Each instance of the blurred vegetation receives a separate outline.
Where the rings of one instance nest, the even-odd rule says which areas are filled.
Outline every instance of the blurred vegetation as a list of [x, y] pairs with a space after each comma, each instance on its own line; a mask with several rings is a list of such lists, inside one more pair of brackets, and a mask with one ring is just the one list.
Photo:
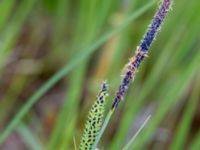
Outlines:
[[[0, 150], [21, 150], [25, 149], [36, 150], [44, 149], [55, 150], [74, 149], [74, 141], [78, 146], [88, 111], [91, 107], [102, 81], [106, 79], [110, 85], [109, 90], [110, 94], [107, 103], [109, 109], [116, 89], [120, 81], [121, 70], [133, 54], [149, 23], [152, 18], [159, 1], [139, 0], [56, 0], [0, 0], [0, 75]], [[133, 145], [133, 149], [170, 149], [174, 150], [187, 149], [197, 150], [200, 146], [200, 91], [200, 32], [199, 28], [200, 20], [200, 1], [192, 0], [174, 0], [173, 9], [169, 14], [162, 29], [150, 50], [149, 57], [142, 65], [134, 83], [129, 90], [125, 99], [115, 113], [100, 143], [99, 147], [104, 149], [115, 150], [121, 149], [130, 139], [139, 128], [142, 123], [150, 113], [152, 117], [145, 128], [139, 135]]]

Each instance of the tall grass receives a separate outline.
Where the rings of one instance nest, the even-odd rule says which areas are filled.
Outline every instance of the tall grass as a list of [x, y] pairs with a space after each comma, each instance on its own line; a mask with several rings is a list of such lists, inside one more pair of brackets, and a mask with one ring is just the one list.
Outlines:
[[[108, 78], [108, 82], [112, 83], [110, 87], [110, 97], [114, 97], [114, 92], [120, 80], [121, 69], [128, 59], [133, 53], [132, 48], [137, 45], [155, 11], [156, 5], [159, 1], [138, 0], [130, 1], [98, 0], [74, 0], [60, 0], [53, 2], [49, 0], [36, 1], [32, 0], [2, 0], [0, 4], [0, 64], [1, 68], [0, 111], [0, 150], [7, 146], [10, 141], [18, 145], [19, 149], [23, 149], [24, 145], [29, 149], [74, 149], [73, 138], [78, 146], [84, 125], [84, 121], [91, 106], [101, 81]], [[122, 149], [135, 133], [145, 116], [150, 110], [152, 118], [137, 137], [132, 145], [134, 149], [160, 149], [169, 148], [173, 149], [190, 148], [195, 150], [199, 145], [199, 116], [198, 112], [199, 90], [199, 73], [200, 47], [199, 43], [200, 37], [199, 25], [200, 21], [199, 1], [175, 0], [173, 6], [173, 10], [170, 14], [167, 21], [152, 47], [151, 55], [142, 66], [135, 79], [134, 86], [130, 87], [124, 102], [120, 104], [102, 138], [99, 147], [112, 150]], [[111, 99], [107, 99], [107, 106], [111, 105]]]

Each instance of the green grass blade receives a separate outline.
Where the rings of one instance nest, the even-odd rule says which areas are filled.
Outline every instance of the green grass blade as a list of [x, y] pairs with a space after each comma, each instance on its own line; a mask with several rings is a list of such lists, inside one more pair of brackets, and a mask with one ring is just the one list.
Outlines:
[[18, 34], [21, 29], [23, 24], [26, 20], [29, 14], [30, 14], [33, 7], [36, 2], [35, 0], [25, 0], [21, 2], [20, 5], [17, 10], [18, 10], [16, 14], [14, 16], [12, 20], [9, 24], [9, 25], [3, 34], [3, 43], [0, 47], [0, 66], [3, 65], [3, 64], [7, 57], [13, 45], [17, 40], [16, 39]]
[[50, 89], [61, 79], [67, 75], [70, 71], [84, 60], [87, 59], [90, 54], [91, 54], [101, 45], [114, 35], [119, 32], [125, 28], [134, 20], [142, 14], [152, 6], [155, 2], [153, 1], [149, 3], [142, 8], [130, 15], [130, 17], [122, 23], [122, 24], [111, 31], [107, 33], [98, 40], [91, 46], [90, 47], [85, 49], [81, 52], [77, 52], [77, 54], [71, 59], [69, 63], [68, 63], [59, 71], [54, 75], [28, 99], [27, 102], [20, 110], [15, 116], [12, 120], [0, 135], [0, 143], [2, 143], [15, 128], [16, 126], [26, 114], [35, 103]]
[[175, 135], [174, 139], [172, 140], [172, 144], [170, 148], [172, 150], [177, 150], [184, 149], [184, 147], [187, 137], [190, 125], [193, 118], [194, 113], [196, 109], [198, 103], [198, 99], [200, 88], [200, 84], [198, 78], [196, 83], [195, 81], [195, 86], [192, 93], [191, 97], [188, 101], [187, 107], [184, 113], [177, 129], [178, 129], [176, 134]]
[[5, 25], [8, 20], [9, 16], [11, 13], [13, 7], [15, 3], [15, 0], [4, 0], [0, 2], [1, 3], [0, 6], [1, 13], [0, 16], [0, 30], [1, 32], [2, 28], [4, 28]]
[[[152, 120], [144, 131], [142, 135], [137, 138], [135, 144], [134, 143], [134, 148], [139, 149], [141, 149], [149, 139], [152, 135], [156, 128], [159, 124], [165, 115], [176, 103], [180, 98], [186, 91], [188, 86], [193, 80], [194, 77], [197, 72], [197, 70], [200, 58], [200, 53], [199, 53], [197, 54], [196, 54], [191, 62], [187, 67], [188, 68], [184, 68], [182, 76], [176, 82], [170, 86], [171, 88], [166, 91], [165, 90], [166, 94], [160, 103], [160, 106], [154, 116], [152, 114]], [[167, 83], [166, 90], [169, 86]], [[163, 92], [163, 94], [162, 97], [164, 94]]]
[[[53, 150], [56, 148], [58, 149], [59, 146], [58, 145], [62, 146], [63, 137], [66, 144], [70, 143], [69, 142], [69, 137], [64, 137], [65, 133], [65, 126], [69, 124], [68, 128], [73, 131], [72, 127], [75, 127], [76, 111], [77, 113], [78, 107], [79, 99], [81, 95], [81, 91], [85, 75], [86, 68], [85, 70], [86, 64], [85, 63], [80, 66], [79, 66], [77, 70], [73, 71], [72, 75], [70, 79], [70, 85], [71, 85], [68, 90], [68, 92], [69, 92], [59, 115], [58, 119], [56, 123], [57, 123], [54, 129], [49, 142], [48, 144], [48, 148], [49, 150]], [[70, 133], [72, 132], [67, 132], [68, 136], [72, 135]], [[71, 113], [66, 113], [69, 112]], [[73, 114], [75, 115], [70, 115]], [[69, 123], [70, 121], [70, 125]]]
[[54, 33], [52, 41], [52, 50], [57, 51], [59, 48], [60, 50], [60, 41], [63, 41], [63, 33], [65, 30], [67, 25], [67, 21], [66, 20], [68, 15], [69, 5], [69, 1], [67, 0], [61, 0], [57, 1], [56, 13], [55, 14], [54, 21], [55, 25], [54, 23], [55, 28], [54, 29]]
[[97, 137], [93, 146], [92, 150], [95, 150], [96, 149], [99, 142], [108, 124], [113, 114], [113, 112], [111, 109], [106, 116], [106, 117], [100, 131]]
[[[189, 48], [195, 43], [196, 39], [199, 34], [197, 31], [198, 27], [198, 23], [200, 23], [200, 19], [199, 18], [195, 13], [196, 12], [192, 12], [196, 17], [195, 23], [193, 24], [189, 24], [192, 26], [190, 27], [183, 37], [182, 31], [175, 28], [171, 33], [175, 33], [170, 38], [166, 45], [161, 52], [159, 47], [159, 50], [160, 54], [157, 54], [156, 58], [158, 59], [152, 69], [152, 70], [145, 81], [142, 90], [144, 92], [142, 92], [135, 94], [135, 97], [136, 101], [132, 102], [133, 97], [132, 93], [127, 99], [126, 110], [124, 113], [124, 116], [122, 120], [123, 123], [121, 125], [116, 135], [115, 135], [113, 143], [110, 149], [115, 149], [121, 145], [122, 145], [123, 141], [123, 140], [128, 132], [129, 127], [130, 123], [134, 118], [144, 103], [150, 93], [155, 89], [159, 82], [161, 77], [166, 74], [166, 66], [169, 68], [178, 63], [175, 58], [179, 61], [184, 58], [181, 54], [182, 58], [177, 56], [182, 52], [186, 53], [190, 50]], [[181, 44], [177, 47], [176, 48], [177, 39], [186, 40], [188, 41], [186, 42]], [[183, 16], [183, 17], [179, 23], [180, 23], [177, 27], [183, 24], [185, 20], [185, 16]], [[191, 23], [191, 16], [187, 19], [187, 23]], [[174, 63], [169, 62], [169, 58], [171, 61], [171, 57], [173, 58], [172, 60]], [[191, 37], [191, 40], [188, 40], [188, 37]], [[175, 53], [174, 49], [176, 49]]]
[[190, 146], [189, 150], [198, 150], [200, 146], [200, 141], [199, 143], [200, 139], [200, 130], [196, 135]]
[[[48, 149], [71, 149], [68, 146], [71, 141], [70, 141], [73, 133], [72, 131], [76, 130], [75, 128], [76, 120], [77, 122], [77, 117], [76, 112], [78, 112], [78, 107], [79, 101], [81, 97], [83, 84], [84, 82], [85, 76], [85, 72], [88, 65], [88, 61], [81, 63], [81, 65], [74, 71], [73, 72], [71, 76], [69, 88], [67, 92], [68, 93], [67, 97], [61, 110], [59, 114], [58, 120], [56, 121], [56, 125], [52, 133], [49, 144], [48, 145]], [[76, 43], [80, 43], [78, 47], [87, 47], [88, 43], [92, 43], [91, 42], [96, 35], [97, 31], [96, 30], [96, 23], [97, 17], [95, 16], [96, 8], [94, 7], [98, 7], [96, 1], [86, 1], [88, 2], [80, 3], [84, 6], [79, 6], [83, 9], [80, 9], [79, 16], [81, 18], [88, 18], [86, 21], [82, 22], [83, 19], [80, 19], [78, 24], [77, 25], [76, 32], [73, 43], [75, 43], [75, 44], [74, 48], [78, 45]], [[84, 31], [85, 35], [85, 39], [80, 39], [79, 30]], [[82, 13], [88, 11], [87, 8], [89, 9], [89, 13], [88, 14]], [[68, 111], [75, 115], [71, 116], [68, 112]], [[69, 125], [68, 122], [72, 122]], [[89, 28], [87, 32], [87, 29], [84, 28]]]
[[16, 129], [17, 132], [20, 136], [29, 149], [30, 150], [41, 150], [45, 149], [43, 147], [37, 138], [33, 133], [31, 133], [30, 129], [28, 127], [21, 123]]
[[125, 146], [123, 149], [123, 150], [127, 150], [130, 149], [131, 146], [141, 131], [145, 126], [148, 122], [151, 116], [151, 115], [147, 117], [144, 122], [140, 127], [135, 134], [131, 139]]

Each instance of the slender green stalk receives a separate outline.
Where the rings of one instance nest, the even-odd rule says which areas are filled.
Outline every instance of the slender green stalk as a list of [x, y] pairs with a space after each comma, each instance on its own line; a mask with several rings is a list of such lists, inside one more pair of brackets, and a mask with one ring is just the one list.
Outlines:
[[100, 131], [96, 139], [94, 144], [93, 145], [92, 150], [95, 150], [96, 149], [101, 137], [102, 137], [103, 134], [108, 124], [113, 113], [113, 110], [110, 110], [105, 119]]
[[[77, 116], [76, 112], [78, 111], [78, 104], [81, 97], [83, 84], [84, 83], [85, 75], [88, 65], [88, 61], [84, 61], [78, 67], [71, 75], [69, 87], [64, 105], [61, 110], [59, 114], [58, 120], [51, 136], [50, 141], [48, 145], [49, 149], [56, 149], [54, 148], [61, 149], [69, 149], [69, 146], [75, 129], [75, 125], [77, 121]], [[72, 47], [76, 47], [75, 50], [77, 47], [77, 42], [78, 44], [78, 48], [83, 47], [87, 47], [95, 38], [98, 33], [101, 26], [97, 24], [100, 23], [98, 17], [96, 17], [96, 9], [100, 7], [99, 6], [96, 1], [90, 0], [86, 2], [82, 0], [80, 4], [80, 11], [78, 16], [80, 17], [79, 21], [76, 28], [74, 39]], [[80, 33], [82, 33], [86, 35], [84, 39], [81, 37], [80, 39]], [[75, 115], [73, 116], [67, 113], [69, 111]], [[70, 124], [67, 123], [70, 122]], [[86, 20], [84, 19], [87, 18]]]
[[[118, 88], [114, 98], [110, 112], [112, 112], [111, 114], [115, 111], [118, 106], [118, 105], [123, 99], [130, 85], [131, 81], [133, 81], [137, 71], [141, 63], [144, 59], [146, 56], [147, 58], [148, 51], [162, 25], [165, 19], [165, 18], [169, 11], [171, 7], [171, 0], [163, 0], [163, 1], [153, 18], [140, 44], [137, 48], [135, 54], [129, 61], [129, 63], [125, 66], [126, 70], [124, 74], [121, 82]], [[103, 125], [103, 127], [107, 125], [111, 116], [112, 115], [108, 114], [108, 119]], [[103, 133], [105, 129], [102, 129], [101, 133], [102, 132]], [[100, 137], [98, 140], [99, 141]], [[95, 145], [96, 146], [98, 143]]]
[[73, 137], [74, 147], [75, 150], [77, 150], [76, 140], [75, 137]]
[[139, 134], [141, 131], [145, 126], [148, 122], [151, 116], [150, 114], [145, 120], [141, 126], [140, 127], [135, 134], [131, 139], [126, 145], [123, 149], [123, 150], [127, 150], [130, 149], [131, 145], [132, 145], [136, 138]]
[[24, 142], [30, 150], [43, 150], [44, 148], [40, 142], [34, 134], [35, 133], [32, 133], [30, 129], [25, 125], [22, 123], [16, 128], [17, 133], [20, 135], [20, 136]]
[[159, 124], [168, 111], [176, 104], [177, 100], [179, 100], [187, 90], [187, 86], [188, 87], [195, 76], [196, 75], [200, 57], [200, 54], [196, 55], [195, 55], [193, 59], [186, 69], [185, 68], [181, 71], [181, 75], [183, 75], [174, 83], [170, 84], [170, 90], [168, 84], [166, 85], [166, 89], [168, 89], [167, 94], [165, 89], [162, 94], [162, 98], [164, 94], [164, 97], [160, 103], [160, 106], [155, 114], [152, 118], [151, 120], [152, 120], [145, 129], [145, 133], [144, 131], [143, 134], [140, 134], [139, 138], [136, 139], [135, 143], [133, 148], [138, 149], [142, 149], [146, 142], [150, 139], [152, 135], [155, 131], [156, 127], [158, 127]]
[[[149, 97], [155, 90], [159, 89], [155, 96], [157, 97], [159, 93], [165, 93], [166, 91], [161, 84], [163, 77], [167, 77], [172, 72], [177, 72], [177, 64], [182, 64], [182, 60], [188, 58], [179, 54], [183, 53], [187, 53], [191, 51], [191, 47], [193, 47], [194, 43], [197, 43], [197, 39], [199, 34], [198, 29], [198, 24], [200, 23], [200, 19], [197, 14], [198, 8], [195, 2], [189, 5], [188, 4], [189, 10], [187, 11], [182, 11], [185, 9], [179, 6], [183, 3], [181, 2], [176, 3], [176, 8], [179, 7], [178, 12], [175, 8], [173, 11], [173, 15], [177, 18], [170, 22], [169, 26], [173, 26], [173, 29], [169, 30], [171, 35], [170, 34], [170, 38], [166, 38], [162, 33], [161, 35], [164, 39], [165, 43], [164, 48], [162, 43], [159, 42], [163, 40], [156, 39], [158, 44], [155, 50], [158, 49], [159, 53], [155, 54], [156, 61], [152, 66], [145, 81], [146, 82], [142, 82], [142, 91], [144, 92], [140, 92], [133, 90], [134, 94], [132, 94], [128, 95], [128, 100], [125, 107], [126, 111], [124, 112], [122, 120], [117, 132], [111, 145], [108, 149], [114, 150], [123, 144], [123, 140], [124, 140], [128, 132], [129, 127], [131, 123], [136, 117], [137, 113], [143, 106], [148, 99], [149, 101]], [[188, 42], [183, 42], [179, 45], [176, 44], [179, 40], [184, 41]], [[185, 31], [185, 27], [186, 29], [188, 25], [189, 27], [186, 33]], [[134, 95], [136, 101], [132, 101], [133, 99], [133, 95]], [[160, 52], [161, 47], [164, 49]], [[179, 15], [183, 13], [183, 17]], [[180, 26], [185, 26], [181, 29]], [[192, 21], [195, 23], [191, 24], [191, 22]], [[166, 29], [162, 31], [166, 32]], [[140, 85], [138, 85], [138, 86], [140, 90]], [[188, 11], [192, 9], [193, 11]], [[173, 18], [172, 16], [169, 20]], [[173, 50], [176, 48], [176, 51]], [[155, 51], [151, 51], [155, 53]], [[168, 26], [164, 27], [167, 28]]]
[[199, 131], [194, 138], [194, 139], [191, 144], [189, 150], [198, 150], [200, 146], [200, 141], [199, 143], [200, 139], [200, 131]]
[[19, 33], [21, 29], [23, 24], [26, 20], [28, 16], [31, 12], [31, 11], [36, 3], [36, 1], [34, 0], [23, 0], [20, 4], [17, 10], [18, 10], [16, 14], [14, 16], [12, 21], [11, 21], [9, 25], [5, 30], [3, 34], [6, 37], [2, 38], [4, 39], [2, 43], [4, 44], [0, 45], [0, 67], [4, 65], [4, 61], [5, 61], [7, 57], [10, 52], [11, 48], [16, 41], [17, 36]]
[[[190, 125], [191, 125], [191, 122], [194, 115], [195, 110], [198, 105], [198, 101], [200, 88], [200, 83], [198, 78], [195, 83], [195, 84], [191, 97], [188, 101], [188, 102], [186, 110], [185, 110], [178, 127], [177, 129], [177, 133], [175, 135], [171, 145], [170, 150], [177, 150], [184, 149], [184, 147], [187, 137]], [[197, 76], [199, 76], [198, 74]]]
[[15, 0], [11, 0], [7, 1], [8, 0], [4, 0], [0, 2], [1, 3], [0, 6], [1, 13], [0, 16], [0, 31], [2, 31], [2, 29], [5, 25], [8, 20], [9, 16], [11, 13], [13, 7], [15, 3]]
[[127, 26], [131, 24], [131, 22], [141, 15], [151, 7], [154, 3], [155, 2], [150, 2], [142, 8], [130, 15], [122, 24], [111, 31], [105, 34], [100, 38], [92, 45], [80, 52], [77, 52], [67, 64], [59, 71], [54, 75], [45, 83], [31, 96], [20, 110], [14, 117], [8, 125], [0, 135], [0, 143], [2, 143], [15, 128], [17, 125], [30, 109], [41, 97], [59, 81], [64, 77], [76, 66], [80, 64], [83, 60], [87, 59], [89, 55], [90, 55], [101, 45], [109, 39], [114, 35], [118, 33], [122, 30], [126, 28]]

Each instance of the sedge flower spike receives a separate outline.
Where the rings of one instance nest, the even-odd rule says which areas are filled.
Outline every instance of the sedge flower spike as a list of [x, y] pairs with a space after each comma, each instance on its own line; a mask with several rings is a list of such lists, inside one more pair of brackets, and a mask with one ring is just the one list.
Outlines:
[[147, 54], [149, 49], [157, 34], [160, 29], [163, 22], [167, 14], [171, 7], [171, 0], [163, 0], [158, 10], [154, 16], [153, 19], [146, 32], [143, 39], [140, 44], [137, 48], [135, 54], [130, 60], [128, 64], [126, 66], [126, 71], [125, 73], [118, 89], [112, 105], [112, 110], [116, 109], [116, 108], [121, 100], [122, 100], [131, 82], [134, 78], [137, 71], [141, 63], [146, 56], [147, 58]]
[[95, 142], [96, 138], [98, 135], [102, 125], [103, 117], [104, 112], [105, 100], [108, 95], [107, 93], [108, 87], [108, 86], [105, 80], [102, 84], [101, 90], [100, 91], [96, 97], [96, 100], [91, 109], [89, 113], [88, 118], [86, 122], [84, 132], [81, 141], [79, 149], [82, 150], [91, 150], [93, 145]]

